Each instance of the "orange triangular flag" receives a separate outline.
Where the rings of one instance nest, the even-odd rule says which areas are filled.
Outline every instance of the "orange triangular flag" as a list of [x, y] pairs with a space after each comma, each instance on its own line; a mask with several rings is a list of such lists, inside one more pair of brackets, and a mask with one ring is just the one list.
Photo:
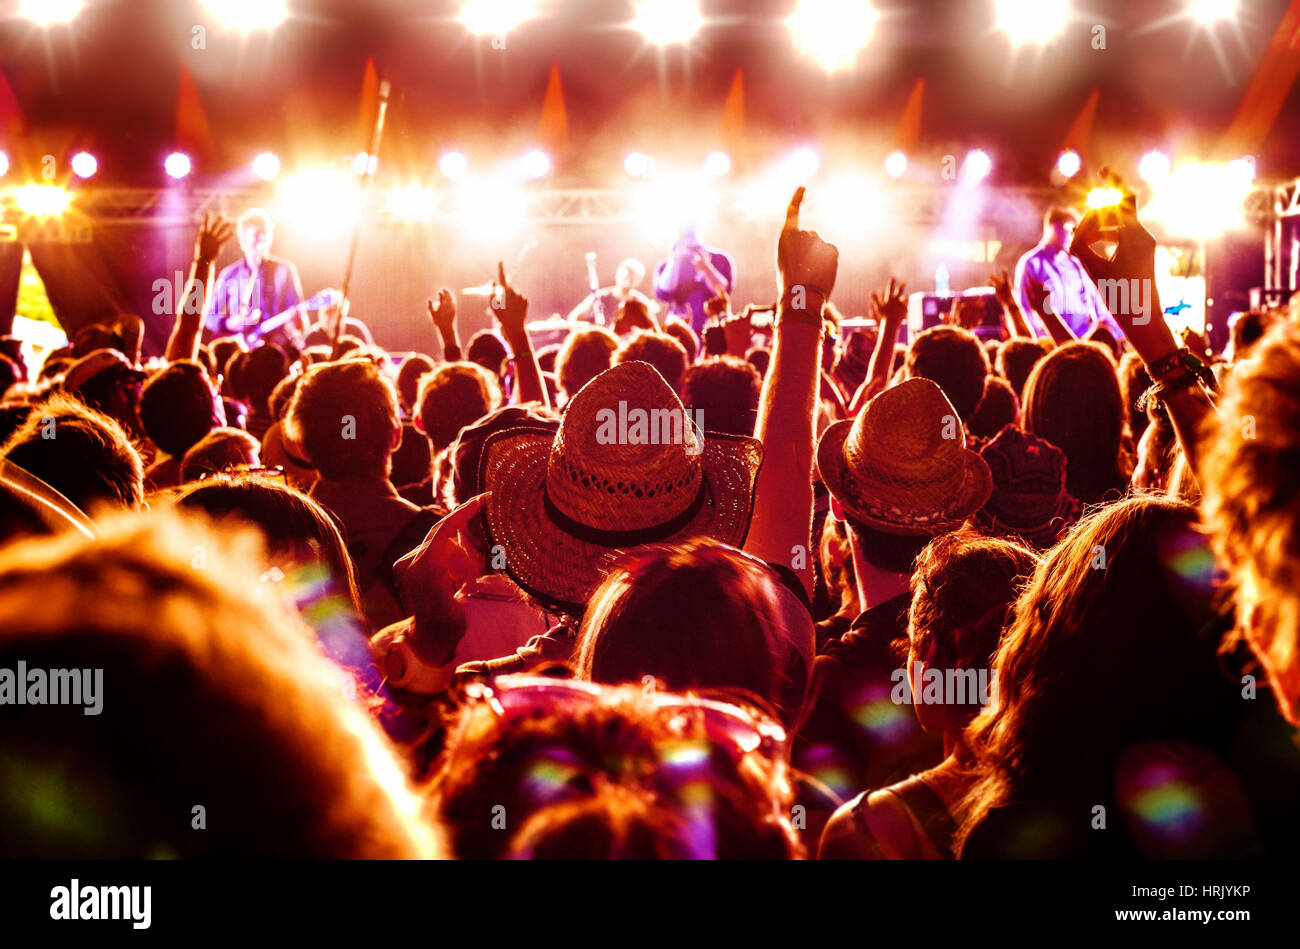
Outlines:
[[560, 72], [557, 62], [553, 63], [550, 70], [539, 126], [539, 142], [543, 147], [553, 151], [561, 151], [568, 147], [568, 125]]
[[906, 152], [913, 150], [919, 141], [920, 136], [923, 100], [925, 87], [925, 78], [918, 78], [913, 87], [898, 123], [894, 138], [895, 147]]
[[1086, 154], [1099, 101], [1099, 89], [1094, 88], [1069, 129], [1062, 143], [1062, 151], [1073, 150], [1082, 156]]
[[723, 143], [733, 146], [743, 142], [745, 133], [745, 104], [743, 68], [737, 68], [733, 76], [720, 123], [719, 134]]

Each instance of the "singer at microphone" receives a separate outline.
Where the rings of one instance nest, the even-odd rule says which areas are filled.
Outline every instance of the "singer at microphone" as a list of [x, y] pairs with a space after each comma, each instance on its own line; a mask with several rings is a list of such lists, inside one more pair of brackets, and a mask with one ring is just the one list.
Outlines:
[[596, 322], [596, 301], [600, 302], [606, 325], [612, 327], [622, 305], [630, 299], [637, 299], [645, 305], [651, 314], [655, 311], [655, 303], [637, 289], [646, 275], [646, 267], [638, 260], [629, 258], [622, 261], [617, 268], [614, 285], [588, 294], [568, 315], [567, 320]]
[[724, 293], [730, 294], [734, 287], [736, 269], [733, 260], [727, 252], [704, 246], [697, 229], [688, 227], [675, 244], [669, 257], [657, 266], [654, 283], [657, 298], [668, 303], [668, 316], [679, 316], [688, 322], [697, 334], [701, 334], [708, 318], [705, 307], [708, 301]]

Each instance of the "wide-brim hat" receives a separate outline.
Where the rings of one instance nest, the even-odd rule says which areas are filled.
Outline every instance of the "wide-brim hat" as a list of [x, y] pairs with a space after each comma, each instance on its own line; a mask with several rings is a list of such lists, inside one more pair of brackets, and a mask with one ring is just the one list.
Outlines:
[[553, 434], [533, 428], [512, 429], [491, 434], [483, 446], [479, 482], [489, 495], [483, 512], [490, 544], [501, 549], [506, 573], [523, 589], [545, 603], [577, 616], [620, 554], [633, 546], [706, 537], [740, 548], [747, 534], [763, 447], [756, 439], [698, 430], [663, 377], [650, 364], [636, 361], [617, 365], [597, 375], [568, 401], [558, 431]]
[[825, 429], [817, 448], [817, 468], [831, 495], [854, 521], [887, 533], [911, 536], [936, 536], [958, 526], [982, 507], [993, 489], [990, 469], [978, 453], [968, 450], [960, 417], [940, 388], [930, 380], [914, 377], [886, 390], [872, 400], [855, 419], [837, 422]]
[[994, 484], [993, 492], [976, 517], [977, 526], [986, 533], [1009, 538], [1019, 538], [1034, 548], [1043, 549], [1052, 547], [1068, 527], [1081, 518], [1082, 504], [1066, 488], [1067, 461], [1063, 452], [1045, 439], [1022, 431], [1014, 425], [1007, 425], [980, 452], [992, 472]]

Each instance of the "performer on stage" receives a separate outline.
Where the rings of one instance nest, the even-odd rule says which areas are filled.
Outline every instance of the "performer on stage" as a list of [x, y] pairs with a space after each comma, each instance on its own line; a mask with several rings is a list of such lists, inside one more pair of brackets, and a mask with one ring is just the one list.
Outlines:
[[704, 246], [696, 229], [688, 228], [674, 245], [670, 256], [658, 265], [654, 282], [656, 297], [668, 303], [668, 316], [680, 316], [690, 324], [697, 334], [702, 333], [707, 319], [705, 305], [707, 301], [724, 293], [730, 294], [734, 286], [735, 266], [731, 257], [725, 252]]
[[1123, 334], [1108, 311], [1097, 288], [1078, 259], [1068, 251], [1078, 220], [1073, 211], [1063, 207], [1053, 207], [1044, 216], [1043, 238], [1038, 245], [1021, 257], [1017, 265], [1014, 284], [1017, 300], [1031, 328], [1040, 335], [1036, 320], [1030, 320], [1038, 312], [1032, 302], [1042, 299], [1044, 293], [1050, 294], [1050, 304], [1077, 338], [1083, 339], [1098, 322], [1105, 323], [1117, 339], [1123, 339]]
[[614, 285], [591, 293], [569, 313], [567, 319], [571, 321], [578, 320], [597, 323], [595, 303], [599, 300], [606, 326], [613, 325], [622, 305], [630, 299], [636, 299], [644, 304], [649, 312], [653, 313], [656, 305], [638, 289], [646, 273], [645, 267], [639, 260], [629, 258], [622, 261], [617, 268]]
[[[293, 263], [270, 256], [274, 225], [266, 212], [259, 209], [249, 209], [237, 219], [237, 237], [244, 257], [219, 272], [205, 315], [204, 326], [215, 336], [232, 335], [245, 336], [261, 323], [300, 304], [304, 299], [298, 273]], [[306, 327], [305, 314], [297, 313], [280, 328], [265, 335], [269, 341], [278, 342], [300, 338]]]

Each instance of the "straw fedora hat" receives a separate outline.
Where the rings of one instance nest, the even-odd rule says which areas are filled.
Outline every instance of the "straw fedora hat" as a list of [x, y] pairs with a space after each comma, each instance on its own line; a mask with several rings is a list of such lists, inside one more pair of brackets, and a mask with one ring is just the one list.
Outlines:
[[613, 366], [588, 382], [567, 404], [557, 433], [522, 428], [497, 432], [484, 443], [479, 484], [489, 492], [484, 516], [490, 543], [502, 547], [506, 573], [526, 592], [573, 615], [581, 615], [590, 596], [621, 552], [637, 545], [705, 536], [740, 548], [748, 531], [762, 446], [756, 439], [695, 430], [678, 396], [650, 364], [634, 361]]
[[975, 452], [967, 449], [959, 415], [939, 387], [930, 380], [914, 377], [882, 392], [854, 419], [831, 424], [822, 435], [817, 452], [817, 467], [828, 491], [854, 520], [885, 532], [906, 535], [937, 535], [957, 526], [982, 507], [993, 489], [989, 465]]

